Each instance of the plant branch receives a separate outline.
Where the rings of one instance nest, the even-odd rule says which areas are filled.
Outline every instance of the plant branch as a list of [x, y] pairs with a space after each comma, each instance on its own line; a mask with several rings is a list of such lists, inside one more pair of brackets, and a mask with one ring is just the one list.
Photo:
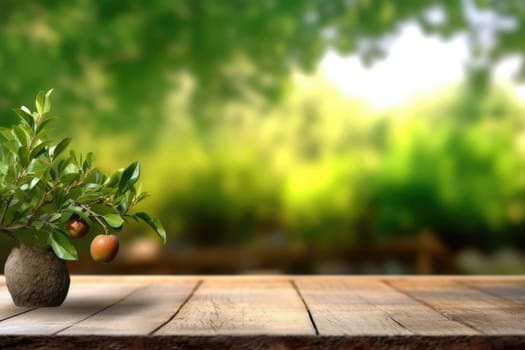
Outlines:
[[[46, 200], [45, 198], [56, 190], [56, 185], [50, 189], [42, 194], [41, 200], [39, 202], [34, 208], [30, 217], [27, 224], [29, 227], [35, 219], [37, 215], [38, 210], [40, 209], [47, 204], [49, 204], [53, 202], [52, 200]], [[54, 214], [56, 213], [51, 213]]]
[[12, 200], [13, 200], [13, 196], [10, 196], [6, 201], [1, 214], [0, 219], [0, 225], [2, 225], [4, 224], [8, 209], [10, 205]]
[[[14, 195], [10, 195], [6, 202], [6, 204], [2, 211], [0, 218], [0, 226], [3, 226], [5, 222], [6, 216], [9, 208], [14, 197]], [[22, 171], [18, 175], [15, 182], [15, 186], [18, 186], [20, 181], [27, 173], [26, 174], [26, 169], [22, 169]]]
[[87, 178], [89, 175], [93, 170], [94, 169], [88, 169], [84, 174], [82, 178], [79, 180], [71, 184], [67, 187], [64, 190], [65, 193], [69, 193], [71, 190], [79, 187], [83, 185], [87, 179]]
[[11, 226], [1, 227], [0, 230], [2, 232], [6, 232], [4, 233], [10, 232], [14, 232], [21, 229], [27, 229], [31, 227], [27, 225], [13, 225], [15, 226]]
[[13, 239], [17, 241], [19, 241], [19, 239], [12, 233], [14, 232], [21, 229], [25, 228], [29, 228], [25, 225], [18, 225], [14, 226], [0, 227], [0, 232], [2, 232], [6, 234]]
[[91, 209], [91, 208], [85, 205], [81, 204], [80, 207], [87, 211], [97, 222], [104, 230], [105, 234], [108, 234], [109, 232], [106, 225], [101, 219], [101, 215], [100, 215], [92, 210]]

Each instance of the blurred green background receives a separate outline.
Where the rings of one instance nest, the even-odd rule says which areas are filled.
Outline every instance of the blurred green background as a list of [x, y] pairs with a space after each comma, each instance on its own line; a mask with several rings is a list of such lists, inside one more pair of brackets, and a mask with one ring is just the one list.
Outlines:
[[[229, 1], [200, 0], [156, 1], [73, 0], [69, 1], [4, 0], [0, 2], [0, 124], [7, 127], [16, 120], [10, 108], [32, 102], [37, 91], [55, 87], [53, 109], [62, 118], [56, 125], [55, 136], [73, 136], [72, 148], [95, 152], [98, 166], [107, 172], [138, 159], [142, 164], [144, 189], [153, 194], [143, 205], [162, 220], [169, 232], [166, 248], [132, 224], [123, 232], [121, 253], [115, 264], [102, 266], [91, 263], [87, 249], [90, 240], [81, 241], [80, 260], [69, 265], [73, 273], [246, 273], [269, 272], [306, 273], [524, 273], [525, 267], [525, 95], [523, 56], [525, 52], [525, 4], [522, 0], [404, 1], [377, 0]], [[5, 256], [12, 243], [2, 238]]]

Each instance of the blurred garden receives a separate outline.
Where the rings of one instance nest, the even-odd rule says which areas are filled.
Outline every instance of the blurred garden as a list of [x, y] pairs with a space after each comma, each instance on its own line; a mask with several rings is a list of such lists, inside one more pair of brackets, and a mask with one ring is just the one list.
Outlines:
[[[0, 125], [9, 126], [17, 120], [11, 108], [30, 103], [38, 90], [54, 88], [54, 111], [61, 117], [54, 130], [57, 137], [73, 136], [72, 147], [97, 154], [97, 166], [104, 170], [122, 167], [137, 159], [142, 163], [142, 187], [152, 195], [139, 205], [161, 219], [169, 236], [165, 247], [153, 235], [145, 240], [141, 226], [132, 224], [119, 234], [122, 239], [121, 253], [113, 265], [70, 262], [72, 273], [231, 273], [264, 272], [311, 273], [525, 273], [525, 101], [523, 89], [525, 42], [525, 3], [519, 0], [409, 1], [372, 0], [232, 1], [194, 0], [165, 1], [7, 0], [0, 2]], [[389, 59], [393, 45], [408, 25], [426, 38], [444, 43], [462, 39], [464, 53], [458, 60], [460, 76], [405, 100], [378, 107], [361, 97], [345, 93], [326, 73], [327, 55], [355, 58], [364, 72]], [[394, 96], [416, 74], [422, 81], [440, 68], [422, 61], [397, 73], [398, 80], [380, 75], [368, 83], [376, 92], [386, 85]], [[510, 79], [498, 79], [497, 71], [508, 58], [518, 62]], [[7, 255], [13, 242], [1, 237], [2, 257]], [[417, 56], [422, 47], [407, 45], [404, 54]], [[79, 254], [87, 257], [89, 241], [80, 242]], [[340, 71], [341, 80], [352, 82], [353, 76]]]

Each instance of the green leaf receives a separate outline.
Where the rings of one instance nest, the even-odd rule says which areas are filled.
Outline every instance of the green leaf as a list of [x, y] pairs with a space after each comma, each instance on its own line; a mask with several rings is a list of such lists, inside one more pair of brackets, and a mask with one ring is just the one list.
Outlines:
[[74, 150], [70, 150], [70, 159], [71, 159], [70, 163], [72, 163], [78, 166], [79, 163], [78, 160], [76, 153]]
[[34, 179], [33, 174], [26, 174], [26, 175], [21, 177], [18, 181], [19, 186], [20, 185], [24, 184], [28, 184]]
[[95, 170], [91, 173], [94, 178], [95, 183], [99, 184], [102, 186], [108, 178], [108, 177], [99, 170], [97, 169], [93, 169]]
[[29, 154], [26, 148], [20, 147], [17, 153], [19, 157], [20, 163], [23, 167], [27, 167], [29, 163]]
[[98, 196], [98, 192], [103, 189], [103, 186], [99, 184], [95, 183], [87, 183], [85, 187], [86, 191], [96, 191]]
[[7, 174], [9, 168], [8, 165], [2, 162], [1, 164], [0, 162], [0, 174], [5, 175]]
[[123, 172], [123, 169], [118, 169], [120, 170], [115, 171], [112, 175], [105, 180], [104, 185], [109, 188], [113, 188], [118, 185], [119, 182]]
[[60, 174], [60, 182], [63, 182], [61, 183], [69, 185], [71, 184], [79, 178], [79, 174], [77, 173], [62, 173], [64, 174]]
[[83, 170], [86, 171], [90, 168], [94, 167], [93, 166], [95, 157], [93, 153], [92, 152], [88, 152], [90, 153], [87, 153], [86, 158], [83, 164]]
[[45, 223], [42, 221], [34, 221], [32, 225], [33, 225], [33, 226], [36, 230], [40, 230], [44, 225]]
[[13, 140], [13, 135], [11, 131], [11, 129], [2, 127], [0, 127], [0, 134], [8, 141]]
[[31, 190], [37, 185], [40, 180], [40, 179], [36, 177], [32, 179], [29, 185], [29, 189]]
[[36, 98], [35, 104], [38, 114], [44, 114], [45, 112], [44, 113], [45, 96], [44, 91], [39, 91]]
[[156, 218], [151, 217], [150, 215], [144, 212], [138, 212], [134, 214], [134, 216], [139, 218], [149, 225], [157, 234], [160, 238], [163, 244], [167, 243], [166, 242], [166, 233], [165, 229], [160, 221]]
[[67, 208], [67, 210], [81, 217], [89, 226], [93, 226], [93, 223], [91, 219], [87, 213], [81, 208], [77, 206], [71, 205], [70, 204]]
[[107, 214], [102, 217], [107, 224], [111, 227], [117, 229], [122, 227], [124, 223], [124, 221], [120, 215], [116, 214]]
[[70, 143], [72, 138], [68, 137], [62, 140], [54, 147], [52, 152], [52, 156], [56, 158], [57, 157], [65, 150]]
[[21, 106], [20, 108], [21, 110], [29, 115], [31, 115], [33, 118], [33, 115], [28, 107], [24, 106]]
[[58, 220], [62, 217], [62, 214], [60, 213], [55, 213], [49, 220], [49, 222], [54, 222]]
[[13, 127], [13, 130], [14, 134], [20, 143], [21, 145], [25, 146], [27, 145], [30, 138], [30, 136], [28, 132], [20, 125], [17, 125]]
[[18, 149], [16, 145], [11, 142], [7, 142], [3, 143], [3, 146], [14, 155], [18, 155]]
[[41, 155], [45, 152], [45, 148], [49, 145], [49, 142], [48, 141], [44, 141], [35, 146], [32, 150], [30, 154], [30, 159], [34, 159]]
[[124, 193], [130, 189], [138, 180], [140, 176], [140, 164], [137, 160], [136, 162], [134, 162], [125, 169], [120, 179], [118, 188], [117, 195], [118, 196]]
[[49, 112], [51, 108], [50, 95], [52, 94], [53, 90], [54, 89], [49, 89], [45, 95], [44, 100], [44, 104], [43, 111], [44, 113], [48, 113]]
[[51, 247], [55, 254], [60, 258], [64, 260], [78, 260], [77, 250], [73, 244], [69, 240], [65, 235], [57, 232], [50, 232], [48, 238], [48, 243]]
[[27, 113], [24, 109], [20, 108], [15, 108], [13, 110], [21, 120], [27, 124], [31, 129], [34, 127], [34, 120], [31, 114], [32, 113]]
[[78, 175], [79, 173], [79, 169], [77, 165], [73, 163], [69, 163], [64, 167], [63, 171], [62, 171], [64, 175], [67, 174], [73, 174]]
[[118, 210], [121, 214], [125, 214], [128, 210], [131, 203], [132, 196], [131, 198], [130, 193], [125, 193], [120, 199], [116, 206]]
[[51, 118], [47, 118], [43, 120], [41, 120], [36, 129], [36, 135], [40, 135], [42, 132], [48, 125], [49, 124], [57, 119], [58, 118], [52, 117]]
[[69, 159], [62, 159], [55, 163], [55, 168], [59, 174], [62, 173], [65, 168], [69, 163], [68, 164]]
[[136, 203], [138, 203], [145, 199], [146, 198], [147, 198], [151, 195], [147, 192], [143, 192], [138, 195], [137, 195], [136, 199]]
[[57, 173], [55, 169], [54, 168], [50, 168], [49, 170], [49, 174], [51, 178], [53, 181], [56, 180], [57, 176]]

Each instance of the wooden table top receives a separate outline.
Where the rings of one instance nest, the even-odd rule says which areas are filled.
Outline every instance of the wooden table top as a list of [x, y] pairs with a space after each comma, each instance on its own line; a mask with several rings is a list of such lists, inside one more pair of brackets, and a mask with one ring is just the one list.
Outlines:
[[156, 349], [196, 347], [201, 348], [373, 348], [421, 348], [427, 346], [453, 348], [525, 348], [525, 277], [478, 277], [288, 276], [73, 276], [68, 297], [61, 307], [29, 309], [13, 306], [2, 276], [0, 282], [0, 348], [99, 348], [126, 349], [133, 348]]

